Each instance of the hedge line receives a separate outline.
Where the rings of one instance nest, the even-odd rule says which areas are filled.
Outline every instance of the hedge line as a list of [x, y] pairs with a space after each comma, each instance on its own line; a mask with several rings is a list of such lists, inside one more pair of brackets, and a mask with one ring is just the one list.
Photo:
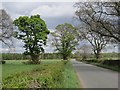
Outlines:
[[[99, 60], [115, 60], [120, 58], [120, 53], [101, 53], [100, 56]], [[79, 61], [80, 60], [91, 60], [95, 59], [95, 58], [94, 54], [85, 54], [87, 55], [81, 54], [77, 54], [79, 55], [75, 54], [74, 57], [75, 58]], [[85, 58], [84, 59], [84, 57], [85, 57]]]
[[[2, 56], [2, 60], [23, 60], [30, 59], [30, 56], [27, 55], [27, 56], [23, 54], [15, 53], [3, 53]], [[62, 56], [58, 53], [43, 53], [45, 54], [40, 54], [40, 59], [62, 59]]]

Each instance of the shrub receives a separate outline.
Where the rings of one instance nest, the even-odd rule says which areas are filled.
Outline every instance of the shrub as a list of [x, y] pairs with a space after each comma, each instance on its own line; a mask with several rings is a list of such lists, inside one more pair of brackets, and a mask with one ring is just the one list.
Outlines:
[[0, 64], [5, 64], [7, 62], [3, 60], [2, 61], [1, 59]]
[[115, 66], [120, 66], [120, 60], [104, 60], [102, 63], [102, 64], [107, 65], [111, 65], [112, 66], [117, 65]]
[[[24, 64], [35, 64], [34, 62], [30, 60], [29, 61], [21, 62]], [[42, 61], [38, 61], [38, 63], [36, 63], [36, 64], [40, 64], [41, 62]]]
[[64, 65], [68, 63], [70, 61], [68, 60], [61, 60], [61, 61]]
[[84, 62], [89, 63], [101, 63], [103, 61], [94, 59], [90, 59], [88, 60], [83, 60]]
[[[26, 55], [18, 53], [2, 53], [2, 59], [5, 60], [25, 60], [28, 59], [26, 60], [30, 59], [30, 56], [28, 55]], [[61, 59], [62, 58], [61, 54], [57, 53], [42, 53], [44, 54], [40, 54], [40, 59]]]

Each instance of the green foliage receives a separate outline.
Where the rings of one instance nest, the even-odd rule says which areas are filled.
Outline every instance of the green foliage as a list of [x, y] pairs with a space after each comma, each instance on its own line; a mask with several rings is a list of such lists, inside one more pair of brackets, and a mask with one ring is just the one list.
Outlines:
[[5, 64], [6, 62], [2, 60], [0, 60], [0, 64]]
[[65, 23], [63, 24], [61, 24], [56, 27], [56, 31], [51, 34], [55, 37], [54, 38], [53, 44], [56, 48], [56, 52], [57, 51], [62, 55], [64, 60], [67, 60], [70, 55], [71, 55], [73, 50], [75, 50], [75, 46], [77, 45], [77, 41], [75, 35], [74, 34], [76, 31], [75, 26], [74, 28], [71, 24]]
[[42, 53], [44, 54], [40, 54], [40, 58], [43, 59], [62, 59], [62, 57], [60, 53]]
[[30, 55], [33, 61], [35, 62], [36, 61], [37, 63], [39, 55], [42, 52], [44, 52], [44, 48], [41, 46], [46, 45], [47, 35], [48, 33], [49, 35], [49, 30], [47, 28], [45, 23], [40, 17], [40, 15], [35, 15], [30, 17], [26, 16], [21, 16], [13, 22], [15, 26], [17, 26], [19, 31], [17, 32], [15, 33], [17, 33], [16, 36], [17, 39], [21, 39], [25, 44], [24, 47], [26, 51], [25, 50], [24, 54], [29, 55]]
[[99, 59], [94, 58], [94, 55], [90, 54], [92, 55], [88, 55], [90, 56], [88, 57], [84, 60], [81, 59], [83, 58], [76, 59], [77, 61], [81, 61], [89, 64], [93, 64], [104, 68], [110, 69], [116, 71], [120, 71], [120, 67], [119, 62], [120, 62], [119, 53], [101, 53], [101, 58]]
[[[2, 60], [29, 60], [30, 59], [30, 55], [26, 55], [18, 53], [2, 53]], [[61, 54], [57, 53], [41, 53], [39, 58], [42, 59], [62, 59], [62, 58]]]
[[91, 64], [105, 68], [110, 69], [116, 71], [120, 71], [120, 65], [119, 64], [120, 60], [99, 60], [93, 59], [91, 60], [86, 60], [83, 62], [90, 64]]
[[[65, 66], [64, 63], [60, 61], [62, 60], [42, 60], [41, 65], [24, 65], [22, 62], [22, 60], [16, 61], [12, 60], [8, 60], [6, 64], [2, 66], [4, 71], [2, 76], [3, 84], [3, 88], [79, 88], [79, 80], [78, 80], [75, 72], [70, 62], [68, 62]], [[24, 69], [25, 68], [27, 69]]]
[[27, 56], [23, 54], [17, 53], [2, 53], [2, 60], [25, 60], [30, 59], [30, 56], [28, 54]]
[[63, 79], [63, 74], [62, 72], [64, 71], [63, 64], [61, 63], [55, 63], [53, 64], [46, 64], [36, 68], [31, 71], [30, 71], [19, 73], [9, 76], [3, 80], [3, 88], [16, 88], [14, 87], [19, 88], [33, 88], [37, 87], [42, 88], [58, 88], [62, 87], [62, 83], [64, 78]]
[[101, 54], [101, 58], [108, 59], [118, 59], [119, 57], [119, 55], [120, 53], [116, 53], [115, 52], [111, 53], [103, 53]]
[[[100, 59], [100, 61], [109, 60], [118, 60], [119, 58], [119, 53], [101, 53], [101, 57], [97, 60], [99, 61]], [[76, 53], [75, 53], [73, 57], [77, 60], [79, 61], [84, 59], [82, 59], [82, 54], [81, 56], [78, 52]], [[94, 54], [89, 54], [85, 56], [88, 57], [84, 60], [96, 60], [94, 56]]]

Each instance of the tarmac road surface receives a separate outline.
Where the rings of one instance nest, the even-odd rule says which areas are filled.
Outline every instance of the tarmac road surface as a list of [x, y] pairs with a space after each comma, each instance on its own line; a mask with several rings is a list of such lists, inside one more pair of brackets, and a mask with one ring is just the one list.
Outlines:
[[113, 71], [99, 67], [93, 65], [87, 64], [73, 60], [71, 60], [72, 63], [75, 70], [80, 81], [83, 88], [118, 88], [118, 72]]

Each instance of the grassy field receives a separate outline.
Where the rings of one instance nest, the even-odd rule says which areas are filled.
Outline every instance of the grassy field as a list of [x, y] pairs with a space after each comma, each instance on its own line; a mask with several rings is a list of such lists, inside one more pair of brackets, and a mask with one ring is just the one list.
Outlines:
[[42, 59], [41, 64], [37, 65], [26, 65], [22, 63], [24, 61], [22, 60], [18, 60], [20, 61], [14, 60], [6, 60], [6, 65], [5, 63], [2, 67], [3, 74], [2, 72], [3, 86], [3, 88], [37, 88], [35, 87], [42, 88], [80, 88], [80, 84], [77, 77], [75, 72], [70, 62], [69, 62], [66, 64], [60, 60], [43, 60]]
[[[40, 64], [38, 65], [26, 65], [22, 63], [28, 60], [6, 60], [6, 64], [2, 65], [2, 72], [3, 70], [2, 74], [2, 78], [4, 78], [12, 74], [18, 73], [24, 71], [28, 71], [33, 70], [33, 69], [38, 67], [41, 66]], [[52, 63], [56, 63], [59, 61], [57, 60], [45, 60], [41, 62], [42, 65], [45, 64]]]

